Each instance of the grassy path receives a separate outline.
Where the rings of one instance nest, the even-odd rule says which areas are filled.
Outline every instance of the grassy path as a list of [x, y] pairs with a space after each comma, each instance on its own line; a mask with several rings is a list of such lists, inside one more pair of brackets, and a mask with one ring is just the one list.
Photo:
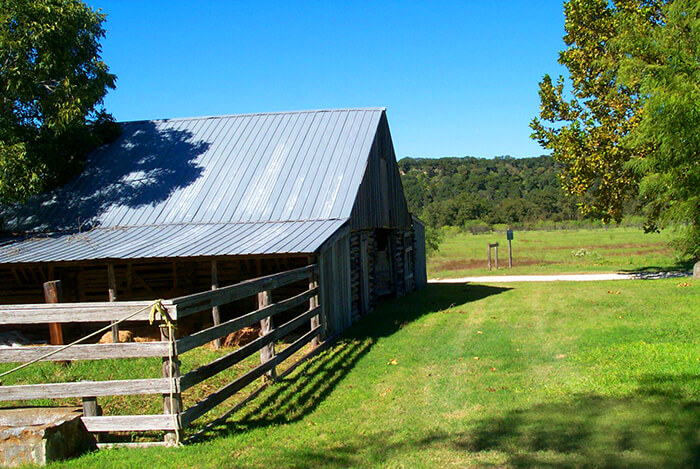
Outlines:
[[700, 454], [700, 282], [684, 279], [649, 281], [459, 285], [431, 284], [426, 290], [389, 302], [357, 324], [338, 344], [275, 385], [200, 443], [179, 449], [114, 450], [95, 453], [60, 465], [67, 467], [471, 467], [698, 467]]

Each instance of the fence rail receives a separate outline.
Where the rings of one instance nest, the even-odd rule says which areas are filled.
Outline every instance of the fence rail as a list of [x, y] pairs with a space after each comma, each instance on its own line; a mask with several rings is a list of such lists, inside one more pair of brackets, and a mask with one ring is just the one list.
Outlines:
[[[139, 310], [144, 310], [130, 320], [135, 321], [145, 321], [149, 320], [150, 306], [154, 303], [151, 301], [127, 301], [123, 302], [62, 303], [38, 304], [6, 305], [0, 305], [0, 325], [21, 325], [76, 322], [80, 323], [93, 322], [107, 322], [120, 320], [126, 316]], [[176, 310], [170, 301], [162, 301], [171, 317], [176, 318]]]
[[[258, 294], [258, 309], [178, 339], [168, 337], [169, 329], [161, 325], [161, 340], [156, 342], [72, 345], [48, 357], [44, 355], [60, 350], [64, 346], [31, 346], [0, 348], [0, 362], [26, 362], [34, 360], [64, 361], [159, 357], [163, 362], [163, 377], [158, 378], [102, 381], [90, 381], [0, 386], [0, 401], [43, 399], [83, 398], [84, 415], [82, 419], [89, 432], [144, 431], [166, 431], [166, 441], [172, 441], [172, 433], [180, 431], [261, 377], [274, 376], [275, 368], [323, 333], [319, 318], [324, 312], [318, 300], [319, 290], [317, 265], [313, 264], [305, 267], [249, 280], [233, 285], [168, 300], [162, 302], [173, 321]], [[0, 306], [0, 324], [44, 324], [74, 322], [107, 323], [120, 320], [139, 310], [129, 321], [147, 321], [153, 302], [132, 301], [126, 302], [37, 304]], [[249, 343], [180, 376], [178, 356], [243, 328], [259, 324], [263, 335]], [[97, 397], [120, 395], [138, 395], [159, 393], [163, 396], [165, 413], [161, 415], [96, 415]], [[261, 363], [187, 409], [182, 410], [181, 393], [226, 370], [260, 351]], [[270, 292], [282, 286], [298, 283], [308, 279], [308, 288], [293, 296], [272, 302]], [[306, 325], [307, 329], [286, 348], [275, 354], [272, 344]], [[275, 327], [273, 317], [306, 305], [305, 311]]]
[[214, 306], [221, 306], [254, 295], [259, 292], [272, 290], [307, 278], [317, 272], [317, 266], [313, 264], [308, 266], [280, 273], [249, 280], [230, 286], [176, 298], [170, 301], [176, 310], [176, 318], [181, 318], [199, 312], [211, 310]]
[[[160, 342], [118, 343], [75, 345], [43, 359], [41, 361], [63, 361], [117, 359], [124, 358], [163, 357], [169, 355], [169, 342]], [[15, 362], [26, 362], [42, 358], [47, 354], [63, 348], [63, 346], [48, 346], [14, 347], [0, 348], [0, 363]]]

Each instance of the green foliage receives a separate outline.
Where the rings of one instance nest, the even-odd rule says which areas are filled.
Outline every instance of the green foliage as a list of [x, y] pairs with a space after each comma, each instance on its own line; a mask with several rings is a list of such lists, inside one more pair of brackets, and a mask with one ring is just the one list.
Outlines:
[[99, 42], [105, 33], [102, 27], [105, 15], [93, 11], [79, 0], [3, 0], [0, 15], [0, 203], [22, 200], [32, 194], [65, 182], [79, 170], [84, 156], [93, 148], [115, 136], [119, 129], [111, 117], [99, 108], [107, 89], [114, 88], [116, 77], [108, 72], [108, 68], [100, 57], [101, 48]]
[[700, 135], [697, 131], [700, 123], [700, 7], [696, 1], [632, 0], [570, 0], [565, 3], [566, 22], [565, 49], [560, 55], [560, 63], [568, 68], [571, 79], [571, 98], [566, 95], [562, 76], [555, 85], [547, 75], [540, 84], [541, 113], [532, 123], [533, 136], [543, 147], [553, 150], [553, 156], [563, 164], [562, 183], [568, 193], [591, 199], [581, 203], [584, 213], [591, 213], [605, 220], [621, 220], [625, 202], [634, 200], [636, 192], [647, 218], [646, 229], [650, 231], [671, 226], [680, 234], [675, 243], [680, 253], [700, 258]]
[[625, 86], [639, 88], [642, 110], [639, 114], [639, 124], [632, 130], [625, 143], [636, 155], [629, 165], [640, 177], [640, 193], [645, 201], [650, 229], [675, 225], [680, 233], [676, 246], [683, 252], [700, 259], [700, 131], [700, 17], [700, 5], [697, 1], [675, 0], [662, 8], [658, 21], [641, 21], [631, 16], [623, 22], [613, 47], [624, 54], [619, 75], [620, 80]]
[[432, 255], [440, 250], [440, 245], [444, 240], [444, 234], [438, 229], [430, 226], [426, 226], [425, 231], [425, 238], [426, 252], [428, 256]]
[[571, 84], [571, 97], [565, 91], [565, 80], [561, 75], [555, 84], [547, 74], [540, 84], [541, 113], [532, 121], [533, 137], [545, 148], [552, 150], [554, 158], [563, 165], [560, 174], [562, 185], [567, 192], [577, 198], [583, 214], [594, 214], [606, 221], [622, 219], [625, 203], [635, 196], [639, 177], [626, 165], [633, 155], [643, 155], [645, 146], [633, 150], [622, 144], [622, 140], [638, 123], [637, 112], [639, 108], [638, 87], [619, 85], [616, 80], [622, 52], [609, 46], [624, 18], [633, 17], [641, 22], [648, 22], [654, 16], [659, 2], [642, 0], [620, 0], [613, 2], [606, 0], [570, 0], [565, 3], [565, 50], [560, 53], [559, 63], [568, 68]]
[[574, 202], [566, 198], [557, 181], [557, 164], [551, 157], [541, 157], [516, 159], [509, 157], [486, 159], [469, 157], [459, 158], [422, 159], [406, 158], [399, 161], [404, 190], [410, 210], [417, 214], [431, 227], [458, 226], [468, 229], [499, 223], [513, 224], [541, 220], [559, 220], [572, 219], [578, 216]]

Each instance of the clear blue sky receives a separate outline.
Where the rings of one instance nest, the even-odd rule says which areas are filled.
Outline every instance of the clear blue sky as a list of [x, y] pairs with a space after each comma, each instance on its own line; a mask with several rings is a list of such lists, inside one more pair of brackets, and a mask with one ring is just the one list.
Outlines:
[[535, 156], [545, 153], [530, 137], [529, 121], [539, 112], [538, 83], [544, 73], [563, 73], [556, 60], [563, 43], [563, 9], [561, 1], [374, 2], [211, 1], [140, 1], [88, 0], [88, 4], [107, 13], [107, 36], [103, 41], [103, 58], [118, 77], [117, 88], [106, 97], [106, 107], [120, 121], [130, 120], [309, 109], [386, 106], [398, 159], [405, 156]]

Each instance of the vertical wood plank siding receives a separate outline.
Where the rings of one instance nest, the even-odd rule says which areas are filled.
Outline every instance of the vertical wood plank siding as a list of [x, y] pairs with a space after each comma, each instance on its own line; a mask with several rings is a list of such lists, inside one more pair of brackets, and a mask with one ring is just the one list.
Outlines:
[[415, 251], [414, 278], [416, 289], [421, 289], [427, 286], [426, 254], [425, 237], [425, 227], [422, 221], [414, 217], [413, 219], [414, 233], [414, 249]]
[[[365, 176], [360, 186], [353, 208], [351, 216], [351, 227], [353, 231], [357, 230], [379, 228], [395, 228], [411, 229], [412, 222], [405, 198], [388, 125], [386, 115], [382, 114], [368, 160]], [[382, 165], [387, 169], [382, 172]], [[382, 180], [384, 174], [386, 180]]]
[[324, 247], [319, 257], [321, 300], [324, 314], [326, 315], [329, 335], [344, 331], [352, 322], [350, 257], [349, 234], [339, 238], [333, 243]]

